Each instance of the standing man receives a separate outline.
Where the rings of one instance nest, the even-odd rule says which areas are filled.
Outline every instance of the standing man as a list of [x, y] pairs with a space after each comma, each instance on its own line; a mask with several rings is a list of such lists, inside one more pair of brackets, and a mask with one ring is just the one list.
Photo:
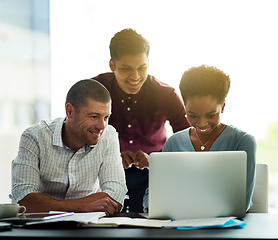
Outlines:
[[124, 29], [114, 35], [110, 43], [110, 52], [111, 58], [109, 64], [112, 72], [98, 75], [94, 78], [104, 85], [110, 92], [112, 100], [112, 114], [108, 124], [114, 126], [119, 134], [122, 162], [125, 170], [129, 199], [125, 201], [125, 205], [124, 210], [128, 210], [132, 212], [143, 212], [142, 203], [143, 197], [145, 190], [148, 186], [148, 177], [149, 159], [148, 155], [152, 152], [156, 152], [162, 149], [167, 138], [165, 126], [165, 122], [169, 120], [174, 132], [187, 128], [189, 125], [186, 120], [185, 115], [185, 110], [182, 102], [175, 90], [167, 84], [161, 82], [147, 73], [148, 67], [149, 44], [147, 40], [132, 29]]
[[[119, 212], [122, 207], [127, 189], [126, 189], [124, 172], [120, 155], [118, 135], [114, 128], [107, 123], [111, 113], [111, 98], [108, 90], [101, 84], [94, 80], [81, 80], [72, 86], [67, 95], [65, 108], [67, 117], [56, 119], [50, 122], [43, 121], [25, 130], [21, 137], [18, 155], [14, 161], [12, 171], [12, 201], [25, 206], [28, 212], [68, 211], [79, 212], [87, 212], [102, 211], [109, 215]], [[99, 182], [100, 192], [94, 191]]]

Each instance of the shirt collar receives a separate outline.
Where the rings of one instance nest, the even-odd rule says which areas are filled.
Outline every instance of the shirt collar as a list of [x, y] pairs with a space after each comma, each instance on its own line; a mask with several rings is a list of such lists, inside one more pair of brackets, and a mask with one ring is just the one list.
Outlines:
[[67, 118], [61, 118], [57, 124], [56, 125], [55, 130], [54, 128], [53, 141], [53, 145], [61, 147], [63, 147], [62, 136], [62, 128], [64, 123], [66, 119]]

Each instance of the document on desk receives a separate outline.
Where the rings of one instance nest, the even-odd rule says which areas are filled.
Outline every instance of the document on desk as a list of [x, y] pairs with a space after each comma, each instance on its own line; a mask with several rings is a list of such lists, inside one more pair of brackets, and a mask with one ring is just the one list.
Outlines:
[[73, 215], [66, 217], [63, 218], [64, 221], [74, 221], [85, 224], [92, 223], [94, 223], [98, 221], [100, 217], [106, 216], [104, 212], [90, 212], [88, 213], [74, 213]]
[[[26, 223], [26, 225], [30, 226], [31, 225], [39, 225], [52, 223], [59, 222], [74, 222], [82, 224], [85, 224], [94, 223], [98, 221], [100, 217], [106, 216], [104, 212], [90, 212], [88, 213], [75, 213], [71, 215], [62, 217], [60, 218], [56, 218], [42, 221]], [[54, 212], [57, 213], [59, 212]], [[52, 211], [51, 213], [53, 213]]]
[[140, 218], [120, 217], [103, 217], [105, 218], [100, 218], [97, 222], [89, 224], [83, 225], [85, 227], [102, 227], [100, 226], [106, 227], [110, 227], [127, 226], [142, 227], [146, 227], [161, 228], [165, 225], [171, 222], [171, 220], [162, 220], [148, 219]]
[[245, 226], [246, 225], [243, 221], [239, 220], [234, 217], [218, 217], [216, 218], [209, 218], [193, 219], [179, 220], [168, 223], [163, 227], [168, 228], [175, 228], [183, 230], [190, 229], [211, 228], [226, 228], [237, 227], [241, 228]]
[[[73, 221], [85, 224], [92, 223], [94, 223], [98, 221], [100, 217], [106, 216], [104, 212], [89, 212], [87, 213], [75, 213], [72, 215], [62, 218], [64, 219], [59, 219], [61, 220], [64, 221]], [[57, 219], [53, 219], [53, 221], [60, 221]]]
[[211, 228], [223, 228], [238, 227], [242, 228], [246, 225], [244, 222], [239, 220], [234, 217], [203, 218], [201, 219], [190, 219], [173, 221], [169, 220], [162, 220], [141, 218], [119, 217], [105, 217], [105, 212], [92, 212], [88, 213], [75, 213], [69, 216], [42, 221], [26, 223], [26, 225], [37, 225], [53, 223], [57, 222], [58, 223], [75, 222], [79, 224], [84, 227], [110, 227], [127, 226], [142, 227], [165, 228], [176, 228], [182, 230], [190, 229]]
[[[60, 218], [47, 220], [38, 222], [27, 223], [26, 225], [31, 226], [37, 226], [45, 224], [53, 224], [57, 223], [57, 224], [74, 222], [79, 223], [79, 226], [86, 227], [113, 227], [124, 226], [151, 227], [162, 228], [166, 224], [171, 222], [171, 220], [158, 220], [141, 218], [119, 217], [105, 217], [105, 212], [92, 212], [88, 213], [75, 213], [71, 215]], [[60, 212], [50, 212], [53, 213], [62, 213]]]
[[83, 225], [81, 226], [88, 227], [110, 227], [127, 226], [142, 227], [165, 228], [176, 228], [182, 230], [190, 229], [211, 228], [221, 228], [242, 227], [246, 225], [246, 224], [239, 220], [234, 217], [226, 217], [210, 218], [194, 219], [178, 220], [176, 221], [166, 220], [146, 219], [140, 218], [118, 217], [105, 217], [100, 219], [96, 222]]

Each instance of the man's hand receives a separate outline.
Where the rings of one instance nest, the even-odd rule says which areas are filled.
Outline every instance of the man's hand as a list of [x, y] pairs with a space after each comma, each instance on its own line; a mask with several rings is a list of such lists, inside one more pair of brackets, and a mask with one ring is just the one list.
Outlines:
[[136, 155], [132, 152], [128, 150], [124, 151], [121, 152], [122, 161], [124, 169], [127, 169], [131, 167], [134, 162], [136, 158]]
[[109, 197], [107, 197], [98, 200], [94, 202], [90, 203], [84, 205], [85, 209], [81, 212], [106, 212], [104, 213], [108, 216], [110, 216], [116, 213], [120, 212], [121, 208], [121, 205], [120, 205], [115, 201]]
[[144, 152], [140, 150], [135, 153], [132, 152], [128, 150], [121, 152], [122, 161], [124, 169], [127, 169], [131, 167], [133, 163], [138, 169], [142, 169], [141, 170], [145, 168], [149, 169], [149, 155]]
[[105, 214], [109, 216], [114, 214], [120, 212], [121, 208], [122, 208], [121, 204], [112, 199], [109, 195], [103, 192], [93, 194], [89, 195], [83, 198], [75, 199], [70, 199], [56, 200], [47, 196], [43, 195], [39, 193], [31, 193], [24, 197], [18, 204], [25, 206], [27, 211], [25, 212], [45, 212], [54, 211], [77, 212], [105, 212]]
[[149, 155], [144, 152], [140, 150], [135, 153], [136, 157], [136, 159], [134, 163], [135, 166], [139, 169], [143, 170], [145, 168], [149, 169]]

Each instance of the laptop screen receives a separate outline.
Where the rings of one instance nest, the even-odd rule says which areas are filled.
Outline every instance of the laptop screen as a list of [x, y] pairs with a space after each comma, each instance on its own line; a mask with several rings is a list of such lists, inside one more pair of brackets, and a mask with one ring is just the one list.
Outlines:
[[246, 170], [247, 154], [243, 151], [227, 151], [209, 152], [167, 152], [151, 153], [149, 163], [149, 218], [169, 218], [177, 220], [191, 218], [204, 218], [209, 217], [232, 216], [243, 218], [245, 216], [246, 194]]

